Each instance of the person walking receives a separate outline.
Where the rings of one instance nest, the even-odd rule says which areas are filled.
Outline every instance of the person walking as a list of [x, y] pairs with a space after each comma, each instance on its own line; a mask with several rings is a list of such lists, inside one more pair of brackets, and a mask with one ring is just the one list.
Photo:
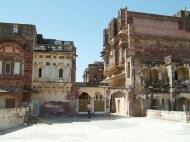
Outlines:
[[87, 105], [88, 116], [89, 120], [91, 117], [91, 111], [92, 107], [89, 101]]

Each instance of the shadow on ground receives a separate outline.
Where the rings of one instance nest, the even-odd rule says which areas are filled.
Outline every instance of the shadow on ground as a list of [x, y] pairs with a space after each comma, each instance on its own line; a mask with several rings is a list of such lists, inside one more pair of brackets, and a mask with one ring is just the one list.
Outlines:
[[23, 125], [25, 124], [19, 126], [12, 128], [11, 128], [4, 130], [0, 130], [0, 135], [4, 135], [15, 131], [27, 128], [33, 125]]
[[[62, 123], [66, 123], [83, 122], [89, 122], [102, 121], [106, 120], [104, 121], [110, 121], [120, 119], [125, 117], [113, 115], [92, 115], [92, 116], [89, 120], [88, 115], [79, 115], [77, 116], [72, 117], [64, 116], [48, 116], [39, 118], [38, 124], [42, 123], [50, 125], [55, 124]], [[33, 125], [25, 125], [23, 123], [23, 125], [8, 129], [4, 130], [0, 130], [0, 135], [3, 135], [16, 131], [27, 128]], [[34, 125], [36, 124], [32, 124]]]
[[39, 122], [41, 123], [45, 123], [51, 125], [51, 124], [60, 123], [67, 123], [80, 122], [84, 122], [99, 121], [105, 121], [103, 120], [109, 121], [110, 119], [110, 121], [118, 119], [125, 118], [121, 116], [107, 115], [92, 115], [92, 116], [89, 120], [88, 115], [77, 115], [79, 116], [72, 117], [68, 117], [64, 116], [66, 117], [60, 116], [61, 117], [56, 116], [58, 117], [54, 116], [51, 116], [40, 118]]

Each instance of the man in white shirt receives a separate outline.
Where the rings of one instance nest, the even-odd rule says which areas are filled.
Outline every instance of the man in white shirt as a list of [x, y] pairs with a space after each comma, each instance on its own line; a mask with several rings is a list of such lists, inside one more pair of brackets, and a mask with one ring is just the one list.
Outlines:
[[91, 117], [91, 111], [92, 107], [89, 101], [87, 105], [88, 116], [89, 120]]

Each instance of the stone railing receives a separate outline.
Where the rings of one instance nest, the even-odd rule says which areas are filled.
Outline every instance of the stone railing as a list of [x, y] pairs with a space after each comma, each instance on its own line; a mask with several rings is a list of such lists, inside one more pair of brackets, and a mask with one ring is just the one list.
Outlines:
[[149, 110], [151, 109], [147, 110], [147, 117], [150, 117], [163, 119], [175, 121], [190, 122], [190, 112], [174, 111], [170, 111], [154, 110]]
[[9, 128], [11, 128], [24, 124], [24, 122], [25, 118], [27, 113], [28, 115], [29, 109], [28, 107], [23, 107], [21, 108], [14, 108], [4, 109], [0, 109], [0, 130], [5, 130]]

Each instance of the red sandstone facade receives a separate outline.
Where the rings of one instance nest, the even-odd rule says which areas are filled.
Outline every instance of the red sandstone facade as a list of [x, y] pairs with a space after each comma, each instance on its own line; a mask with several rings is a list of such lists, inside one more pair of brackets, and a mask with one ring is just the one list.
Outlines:
[[33, 54], [33, 48], [35, 47], [36, 35], [36, 28], [34, 25], [16, 24], [4, 23], [0, 23], [0, 104], [1, 108], [19, 107], [25, 104], [30, 101], [31, 94], [32, 90], [32, 74]]
[[[113, 18], [104, 31], [104, 39], [102, 55], [104, 62], [104, 73], [106, 77], [105, 82], [109, 83], [111, 87], [126, 88], [125, 98], [127, 98], [123, 103], [121, 99], [116, 105], [119, 111], [122, 106], [121, 104], [126, 102], [126, 109], [122, 112], [127, 114], [129, 116], [140, 116], [144, 115], [147, 108], [170, 110], [183, 110], [183, 103], [189, 111], [190, 109], [190, 97], [189, 99], [190, 85], [189, 75], [190, 69], [190, 25], [190, 11], [181, 11], [174, 16], [170, 16], [142, 13], [129, 11], [125, 8], [119, 10], [117, 18]], [[111, 95], [114, 100], [117, 100], [118, 96]], [[121, 94], [119, 98], [123, 98]]]

